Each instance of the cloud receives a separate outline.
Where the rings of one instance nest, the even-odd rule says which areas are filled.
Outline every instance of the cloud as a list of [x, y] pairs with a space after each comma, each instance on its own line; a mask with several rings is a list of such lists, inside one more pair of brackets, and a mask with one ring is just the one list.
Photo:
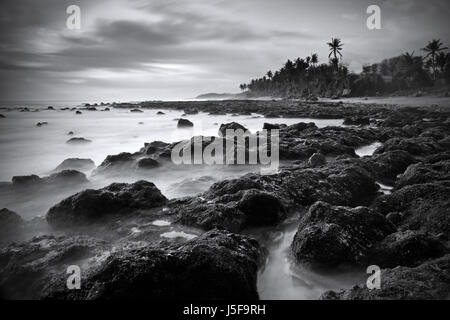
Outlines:
[[44, 98], [86, 97], [105, 96], [117, 93], [120, 87], [124, 98], [154, 94], [156, 98], [166, 98], [167, 91], [179, 98], [207, 91], [234, 91], [240, 83], [262, 74], [267, 70], [277, 68], [287, 59], [318, 52], [323, 61], [327, 55], [326, 42], [333, 36], [343, 37], [345, 44], [344, 57], [350, 65], [360, 65], [365, 61], [379, 59], [414, 48], [437, 31], [446, 33], [434, 36], [448, 39], [448, 28], [442, 27], [447, 23], [448, 7], [446, 0], [431, 0], [431, 9], [417, 1], [395, 0], [381, 3], [384, 31], [371, 33], [365, 26], [365, 7], [357, 0], [345, 0], [339, 8], [330, 0], [318, 0], [305, 3], [291, 0], [281, 0], [276, 3], [267, 1], [207, 0], [121, 0], [77, 1], [82, 11], [82, 30], [76, 31], [65, 30], [66, 8], [69, 2], [57, 0], [3, 0], [0, 15], [0, 69], [2, 73], [0, 99], [26, 96]]

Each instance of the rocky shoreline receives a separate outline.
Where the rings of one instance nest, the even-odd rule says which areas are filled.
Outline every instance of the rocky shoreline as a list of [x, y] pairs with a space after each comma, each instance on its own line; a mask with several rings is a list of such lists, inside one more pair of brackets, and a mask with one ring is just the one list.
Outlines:
[[[380, 290], [368, 290], [364, 284], [339, 292], [328, 291], [322, 294], [321, 299], [446, 299], [450, 293], [450, 176], [450, 108], [428, 107], [403, 107], [286, 101], [224, 101], [220, 102], [148, 102], [137, 104], [112, 105], [116, 108], [184, 110], [186, 117], [199, 112], [249, 114], [256, 112], [267, 117], [303, 117], [325, 119], [343, 119], [346, 126], [317, 128], [312, 122], [265, 127], [280, 130], [280, 159], [288, 162], [274, 175], [249, 174], [239, 178], [215, 183], [206, 191], [195, 196], [168, 200], [153, 183], [141, 180], [131, 184], [115, 183], [99, 190], [87, 189], [75, 194], [56, 204], [47, 212], [46, 221], [53, 232], [23, 241], [17, 236], [33, 227], [17, 214], [6, 209], [0, 211], [0, 226], [7, 231], [1, 233], [0, 266], [0, 297], [8, 299], [226, 299], [234, 298], [258, 299], [257, 274], [263, 268], [267, 252], [263, 245], [251, 237], [249, 229], [276, 226], [294, 215], [299, 215], [298, 228], [290, 249], [295, 262], [311, 268], [331, 269], [343, 266], [362, 267], [377, 265], [382, 269]], [[140, 151], [108, 156], [102, 164], [94, 170], [94, 175], [108, 175], [120, 170], [133, 170], [138, 177], [140, 170], [152, 170], [157, 167], [171, 169], [170, 154], [175, 144], [156, 141], [148, 143]], [[42, 179], [36, 176], [16, 177], [11, 183], [0, 188], [18, 189], [37, 184], [47, 187], [65, 182], [88, 184], [87, 176], [66, 165], [91, 165], [85, 160], [81, 163], [65, 162], [64, 170]], [[165, 239], [155, 236], [154, 222], [159, 218], [190, 229], [195, 238], [189, 240], [179, 237]], [[83, 271], [81, 291], [66, 289], [67, 265], [80, 265]], [[359, 157], [354, 150], [377, 142], [382, 145], [372, 155]], [[381, 192], [380, 183], [393, 187], [389, 192]], [[130, 234], [126, 229], [139, 230]]]

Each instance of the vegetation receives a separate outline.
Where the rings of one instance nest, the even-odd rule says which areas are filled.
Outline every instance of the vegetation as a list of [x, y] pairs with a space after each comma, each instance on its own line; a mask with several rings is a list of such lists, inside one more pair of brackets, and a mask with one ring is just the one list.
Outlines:
[[450, 82], [450, 55], [440, 40], [435, 39], [429, 42], [426, 47], [422, 49], [427, 55], [421, 57], [412, 52], [407, 52], [399, 56], [384, 60], [376, 64], [363, 66], [363, 71], [359, 74], [349, 72], [348, 67], [342, 62], [344, 43], [338, 38], [333, 38], [327, 43], [330, 51], [327, 63], [319, 64], [319, 56], [315, 52], [308, 57], [289, 60], [278, 70], [274, 72], [270, 70], [261, 78], [253, 79], [247, 84], [241, 84], [239, 88], [250, 95], [261, 96], [271, 96], [289, 98], [314, 98], [318, 96], [327, 97], [354, 96], [369, 96], [390, 93], [403, 90], [414, 90]]

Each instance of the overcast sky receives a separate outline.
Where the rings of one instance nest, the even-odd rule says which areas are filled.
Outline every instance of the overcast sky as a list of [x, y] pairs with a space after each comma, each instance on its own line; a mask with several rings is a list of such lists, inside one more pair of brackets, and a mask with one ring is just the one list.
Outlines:
[[[269, 69], [276, 70], [289, 58], [303, 57], [317, 51], [321, 62], [326, 62], [328, 54], [326, 43], [333, 37], [340, 37], [344, 43], [344, 61], [355, 71], [360, 71], [362, 63], [371, 63], [412, 50], [418, 54], [431, 38], [439, 38], [450, 47], [449, 19], [450, 15], [450, 0], [388, 0], [384, 1], [360, 0], [113, 0], [80, 1], [70, 0], [2, 0], [0, 4], [0, 100], [57, 100], [122, 101], [152, 99], [177, 99], [190, 98], [205, 92], [237, 92], [239, 84], [263, 75]], [[366, 10], [369, 4], [379, 4], [382, 14], [382, 30], [368, 30], [366, 26]], [[66, 7], [72, 3], [81, 7], [81, 30], [67, 30], [66, 25]]]

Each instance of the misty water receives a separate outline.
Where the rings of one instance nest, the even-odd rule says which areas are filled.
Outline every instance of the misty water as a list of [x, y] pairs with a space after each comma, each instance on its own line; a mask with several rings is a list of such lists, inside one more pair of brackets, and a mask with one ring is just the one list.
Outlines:
[[[266, 118], [256, 114], [245, 116], [199, 114], [183, 116], [194, 123], [193, 129], [178, 129], [176, 119], [182, 117], [182, 111], [145, 109], [143, 113], [134, 113], [127, 109], [118, 109], [110, 108], [110, 111], [99, 111], [106, 107], [98, 107], [98, 111], [90, 111], [82, 110], [82, 115], [76, 115], [75, 111], [63, 110], [56, 106], [56, 110], [47, 110], [43, 107], [37, 108], [38, 112], [20, 112], [16, 109], [0, 109], [5, 118], [0, 119], [0, 181], [10, 182], [13, 176], [35, 174], [41, 176], [49, 175], [63, 160], [70, 158], [83, 158], [92, 159], [97, 166], [109, 155], [140, 150], [146, 142], [158, 141], [173, 142], [199, 135], [216, 136], [220, 124], [235, 121], [247, 127], [252, 133], [262, 129], [264, 123], [283, 123], [288, 125], [300, 122], [313, 122], [319, 127], [342, 125], [343, 120], [323, 120], [300, 118]], [[18, 213], [25, 219], [30, 220], [36, 217], [44, 217], [49, 208], [66, 197], [86, 188], [99, 188], [114, 182], [131, 182], [141, 179], [152, 181], [169, 198], [188, 196], [205, 191], [209, 186], [218, 181], [238, 177], [250, 172], [258, 172], [260, 168], [256, 166], [221, 166], [212, 168], [197, 166], [189, 170], [168, 170], [163, 167], [150, 170], [137, 176], [119, 172], [113, 177], [90, 176], [90, 172], [85, 172], [90, 182], [87, 186], [68, 186], [64, 188], [33, 190], [25, 193], [5, 192], [0, 193], [0, 208], [5, 207]], [[335, 274], [317, 272], [296, 264], [291, 259], [289, 248], [298, 225], [298, 216], [294, 216], [280, 226], [251, 233], [268, 249], [267, 265], [259, 272], [258, 287], [261, 298], [272, 299], [317, 299], [324, 290], [349, 287], [364, 278], [365, 274], [362, 270], [342, 270]], [[172, 225], [170, 221], [161, 219], [153, 222], [151, 227], [160, 230], [160, 237], [190, 239], [197, 236], [187, 228]], [[82, 137], [93, 142], [73, 145], [65, 142], [72, 137]], [[357, 151], [361, 156], [371, 154], [378, 145], [370, 145]], [[138, 236], [145, 225], [131, 228], [130, 233]], [[48, 124], [37, 127], [38, 122], [47, 122]], [[163, 111], [165, 115], [157, 115], [157, 111]], [[74, 134], [68, 135], [71, 130]]]

